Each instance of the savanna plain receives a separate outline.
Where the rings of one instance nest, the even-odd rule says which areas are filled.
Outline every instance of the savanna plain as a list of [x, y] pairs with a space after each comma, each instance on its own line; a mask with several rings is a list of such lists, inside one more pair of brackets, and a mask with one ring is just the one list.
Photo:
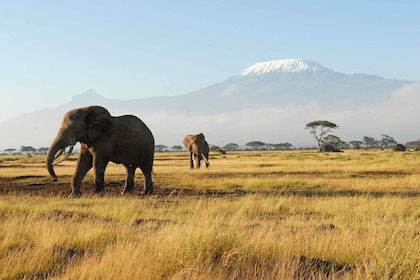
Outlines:
[[211, 169], [190, 170], [187, 153], [156, 153], [154, 168], [155, 195], [145, 196], [140, 195], [143, 178], [139, 170], [136, 175], [136, 192], [130, 196], [121, 196], [126, 171], [121, 165], [109, 164], [105, 176], [105, 195], [95, 197], [92, 173], [88, 173], [82, 185], [82, 198], [69, 200], [70, 182], [76, 163], [76, 155], [55, 167], [59, 182], [53, 183], [45, 168], [45, 156], [0, 156], [0, 279], [420, 279], [420, 153], [412, 151], [403, 152], [351, 150], [343, 153], [322, 153], [315, 151], [278, 151], [210, 153]]

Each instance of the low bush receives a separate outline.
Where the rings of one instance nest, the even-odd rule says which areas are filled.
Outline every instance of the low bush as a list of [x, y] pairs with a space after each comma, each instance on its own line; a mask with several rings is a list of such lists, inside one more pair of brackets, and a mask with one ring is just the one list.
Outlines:
[[320, 152], [342, 152], [341, 150], [337, 149], [333, 146], [329, 144], [324, 144], [326, 145], [322, 145], [320, 148]]
[[405, 146], [401, 144], [397, 144], [393, 149], [395, 151], [406, 151], [406, 147]]

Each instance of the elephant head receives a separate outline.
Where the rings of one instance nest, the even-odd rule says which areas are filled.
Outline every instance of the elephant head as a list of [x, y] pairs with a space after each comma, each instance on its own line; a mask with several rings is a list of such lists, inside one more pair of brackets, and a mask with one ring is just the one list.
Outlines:
[[109, 112], [105, 108], [97, 106], [90, 106], [69, 111], [63, 118], [60, 128], [48, 151], [46, 165], [48, 171], [55, 182], [57, 179], [53, 166], [54, 165], [53, 161], [64, 152], [66, 147], [71, 147], [66, 157], [70, 156], [73, 146], [78, 142], [79, 142], [88, 146], [105, 132], [110, 126], [112, 122], [112, 118]]
[[208, 160], [209, 151], [209, 147], [207, 142], [203, 133], [198, 133], [200, 134], [192, 135], [186, 135], [183, 141], [184, 145], [189, 152], [190, 154], [190, 168], [194, 169], [194, 160], [198, 161], [197, 162], [197, 168], [200, 168], [200, 161], [203, 160], [206, 162], [206, 167], [210, 167], [210, 164]]

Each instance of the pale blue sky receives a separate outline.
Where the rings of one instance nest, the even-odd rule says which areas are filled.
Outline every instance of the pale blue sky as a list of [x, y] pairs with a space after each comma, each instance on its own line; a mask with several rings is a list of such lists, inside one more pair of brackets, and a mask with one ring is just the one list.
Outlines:
[[169, 1], [54, 1], [17, 1], [0, 0], [0, 121], [45, 107], [55, 107], [71, 100], [73, 96], [92, 89], [110, 99], [132, 99], [153, 96], [184, 94], [224, 80], [256, 62], [290, 58], [312, 59], [333, 70], [349, 74], [360, 73], [373, 74], [389, 78], [420, 81], [420, 1], [358, 1], [257, 1], [235, 0], [192, 1], [187, 0]]

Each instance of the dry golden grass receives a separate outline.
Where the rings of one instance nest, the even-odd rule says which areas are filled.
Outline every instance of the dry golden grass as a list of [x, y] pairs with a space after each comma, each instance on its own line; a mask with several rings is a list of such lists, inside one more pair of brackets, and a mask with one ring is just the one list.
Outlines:
[[[211, 154], [212, 169], [189, 170], [186, 153], [164, 153], [156, 155], [154, 180], [157, 194], [149, 197], [123, 197], [107, 194], [103, 197], [95, 197], [86, 191], [81, 199], [68, 199], [54, 194], [50, 197], [34, 195], [29, 191], [17, 194], [2, 194], [0, 198], [0, 279], [334, 279], [420, 279], [420, 154], [412, 152], [400, 153], [385, 151], [348, 151], [338, 154], [325, 154], [309, 151], [291, 151], [287, 152], [238, 152], [225, 155]], [[0, 180], [13, 179], [21, 185], [48, 181], [42, 157], [0, 158]], [[123, 184], [124, 170], [121, 166], [110, 164], [105, 179]], [[56, 169], [60, 180], [69, 182], [75, 163], [71, 160]], [[136, 184], [142, 185], [142, 177], [137, 173]]]

